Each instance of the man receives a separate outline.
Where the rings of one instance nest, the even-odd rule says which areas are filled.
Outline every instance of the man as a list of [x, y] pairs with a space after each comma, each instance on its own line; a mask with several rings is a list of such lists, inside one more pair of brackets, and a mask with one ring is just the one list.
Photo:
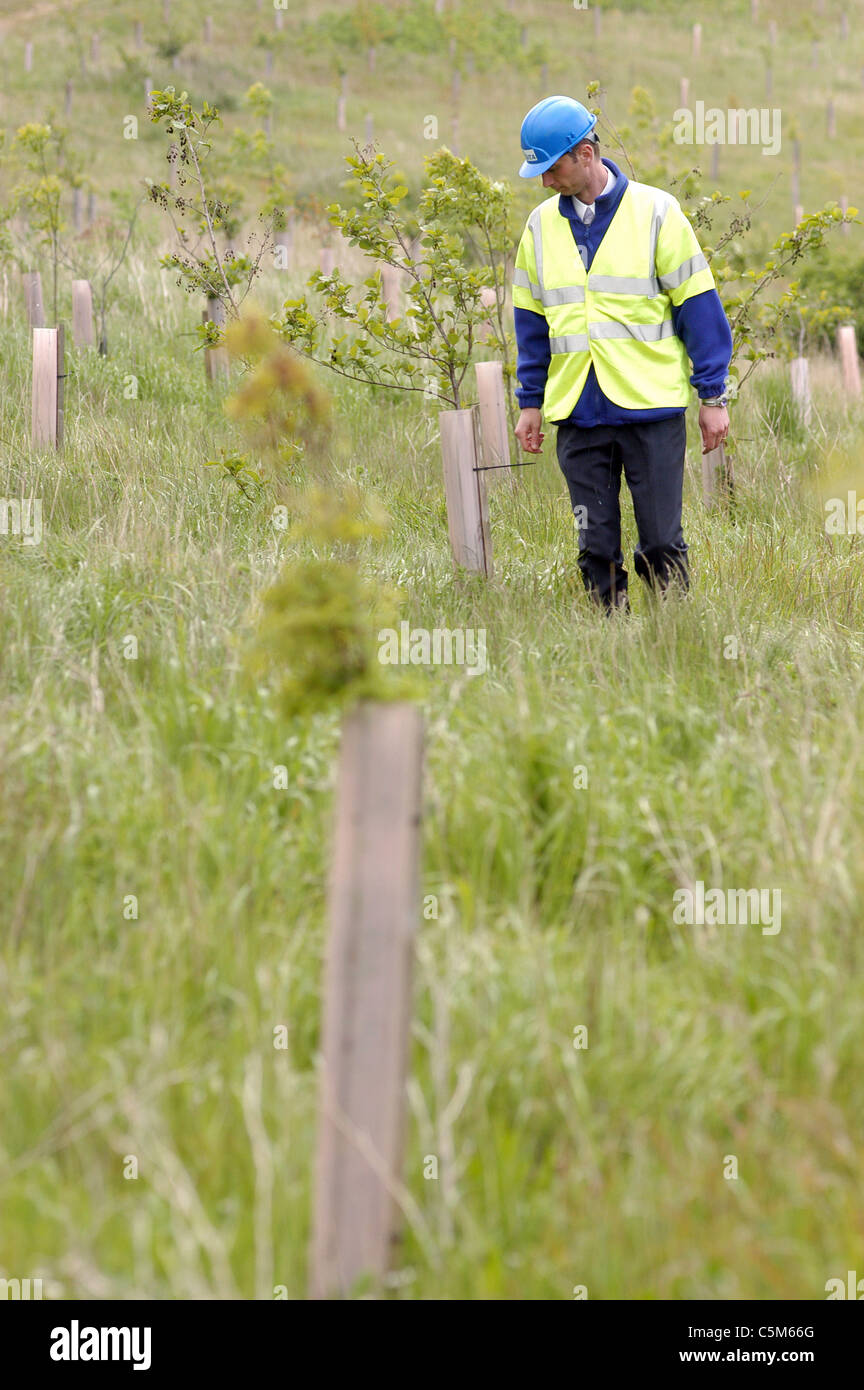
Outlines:
[[[665, 590], [672, 579], [688, 588], [687, 548], [681, 525], [687, 406], [692, 382], [701, 400], [699, 419], [704, 453], [726, 439], [729, 422], [724, 394], [732, 350], [731, 332], [708, 265], [692, 228], [672, 194], [628, 179], [611, 160], [600, 157], [595, 118], [579, 101], [554, 95], [533, 106], [522, 123], [523, 178], [539, 177], [559, 194], [536, 207], [528, 219], [517, 253], [513, 293], [521, 413], [515, 433], [523, 449], [536, 454], [542, 446], [541, 410], [558, 427], [557, 452], [579, 528], [579, 564], [587, 592], [605, 608], [627, 607], [627, 571], [623, 565], [619, 496], [622, 467], [632, 496], [639, 539], [634, 555], [635, 571], [650, 585]], [[694, 367], [688, 383], [687, 355]]]

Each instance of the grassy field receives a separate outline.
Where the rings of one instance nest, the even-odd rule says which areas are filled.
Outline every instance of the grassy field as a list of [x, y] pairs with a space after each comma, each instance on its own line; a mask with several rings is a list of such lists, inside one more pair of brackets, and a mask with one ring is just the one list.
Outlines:
[[[658, 607], [637, 591], [630, 620], [606, 622], [583, 600], [569, 503], [548, 433], [543, 459], [490, 497], [496, 572], [491, 582], [454, 575], [448, 545], [436, 420], [432, 408], [329, 380], [340, 428], [328, 475], [376, 494], [392, 518], [386, 539], [365, 552], [369, 572], [402, 591], [402, 616], [415, 627], [486, 628], [489, 671], [474, 678], [445, 667], [422, 671], [427, 738], [422, 889], [440, 908], [419, 930], [405, 1178], [406, 1228], [388, 1294], [397, 1299], [567, 1299], [583, 1284], [590, 1299], [821, 1299], [828, 1279], [861, 1267], [864, 1098], [859, 1082], [864, 960], [864, 575], [860, 537], [825, 535], [820, 489], [837, 477], [864, 493], [862, 412], [841, 400], [836, 362], [814, 364], [815, 420], [807, 433], [775, 414], [788, 391], [782, 369], [763, 369], [734, 414], [738, 499], [734, 517], [703, 509], [697, 433], [690, 436], [684, 524], [695, 567], [691, 599]], [[157, 266], [164, 230], [154, 210], [141, 225], [109, 322], [111, 356], [68, 350], [66, 446], [59, 457], [29, 447], [29, 338], [15, 275], [0, 332], [0, 494], [44, 499], [41, 544], [0, 537], [0, 859], [4, 865], [0, 1277], [43, 1277], [50, 1298], [200, 1298], [305, 1296], [326, 880], [338, 719], [328, 714], [285, 722], [270, 687], [249, 688], [240, 670], [258, 593], [276, 576], [289, 545], [272, 524], [273, 489], [250, 501], [203, 463], [237, 439], [192, 347], [196, 309]], [[143, 123], [137, 143], [119, 136], [131, 92], [108, 36], [158, 32], [161, 4], [72, 6], [84, 30], [101, 29], [104, 70], [74, 97], [72, 126], [100, 197], [158, 168], [163, 138]], [[335, 132], [332, 58], [290, 59], [290, 19], [276, 51], [274, 128], [300, 186], [332, 197], [346, 140]], [[805, 203], [840, 196], [861, 138], [860, 37], [827, 43], [818, 88], [804, 92], [814, 150], [801, 175]], [[2, 4], [3, 124], [39, 118], [75, 66], [75, 45], [44, 5], [30, 22]], [[385, 149], [420, 175], [422, 110], [450, 87], [444, 65], [419, 53], [407, 65], [381, 48], [373, 81], [359, 58], [348, 64]], [[684, 17], [661, 6], [605, 19], [595, 58], [610, 71], [610, 114], [632, 76], [676, 106]], [[543, 91], [503, 53], [494, 72], [464, 79], [460, 148], [495, 176], [515, 179], [519, 116]], [[197, 39], [175, 75], [197, 95], [241, 92], [264, 69], [255, 38], [269, 16], [212, 2], [215, 43], [205, 52]], [[723, 4], [702, 17], [705, 100], [764, 90], [747, 4]], [[701, 880], [708, 886], [782, 890], [782, 929], [675, 926], [672, 893]], [[579, 15], [588, 53], [568, 51], [563, 4], [518, 7], [550, 44], [550, 87], [566, 79], [574, 95], [595, 75], [589, 16]], [[811, 58], [808, 38], [783, 34], [774, 91], [785, 110]], [[815, 136], [833, 63], [840, 139], [824, 150]], [[302, 281], [299, 272], [267, 278], [258, 297], [272, 308]], [[761, 156], [744, 148], [726, 155], [753, 188]], [[776, 234], [788, 209], [788, 172], [765, 213]], [[19, 56], [29, 33], [45, 63], [24, 75]], [[171, 11], [200, 35], [199, 9], [174, 0]], [[311, 233], [298, 238], [298, 265], [315, 263]], [[423, 1180], [423, 1159], [439, 1156], [439, 1180]], [[290, 789], [273, 789], [276, 764], [288, 766]], [[289, 1048], [273, 1048], [277, 1025], [288, 1025]], [[636, 539], [627, 500], [625, 555]], [[764, 3], [782, 25], [789, 8]]]

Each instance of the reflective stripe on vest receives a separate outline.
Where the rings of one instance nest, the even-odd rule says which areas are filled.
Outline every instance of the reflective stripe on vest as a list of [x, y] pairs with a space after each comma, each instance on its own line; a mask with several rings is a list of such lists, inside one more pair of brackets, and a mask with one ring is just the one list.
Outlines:
[[[575, 245], [570, 220], [560, 214], [560, 195], [535, 208], [528, 219], [512, 283], [547, 317], [551, 355], [544, 400], [545, 415], [552, 421], [566, 419], [575, 407], [593, 363], [600, 388], [609, 400], [629, 410], [687, 406], [690, 394], [689, 369], [684, 347], [674, 330], [671, 295], [685, 286], [680, 298], [713, 286], [713, 278], [687, 221], [678, 209], [663, 232], [663, 262], [676, 267], [665, 275], [656, 274], [657, 247], [666, 217], [676, 200], [669, 193], [630, 181], [587, 273]], [[536, 278], [523, 267], [531, 265], [532, 251]], [[693, 276], [699, 276], [694, 288], [686, 284]]]

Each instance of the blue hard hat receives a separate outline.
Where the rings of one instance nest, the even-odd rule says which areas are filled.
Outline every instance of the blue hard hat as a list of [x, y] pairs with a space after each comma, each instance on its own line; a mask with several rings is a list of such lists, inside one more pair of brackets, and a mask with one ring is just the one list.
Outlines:
[[557, 95], [544, 98], [528, 112], [522, 123], [520, 139], [525, 160], [519, 171], [520, 177], [529, 178], [544, 174], [565, 153], [594, 129], [597, 119], [580, 102], [565, 96]]

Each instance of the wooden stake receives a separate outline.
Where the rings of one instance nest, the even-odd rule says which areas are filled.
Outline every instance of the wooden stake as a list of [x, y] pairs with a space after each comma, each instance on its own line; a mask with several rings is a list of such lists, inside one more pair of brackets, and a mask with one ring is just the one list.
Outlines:
[[775, 20], [770, 20], [768, 26], [768, 32], [769, 42], [772, 47], [777, 45], [777, 24]]
[[41, 274], [37, 271], [24, 273], [23, 279], [28, 320], [28, 324], [32, 329], [44, 327], [45, 323], [41, 279]]
[[152, 104], [151, 94], [154, 89], [152, 79], [150, 76], [145, 79], [145, 103], [148, 113], [152, 112], [153, 102]]
[[[491, 316], [479, 324], [476, 331], [478, 341], [483, 342], [494, 333], [494, 326]], [[488, 309], [495, 309], [497, 302], [495, 290], [490, 287], [483, 287], [480, 292], [481, 303]]]
[[386, 308], [386, 315], [389, 323], [401, 317], [401, 275], [397, 268], [385, 263], [381, 265], [382, 292]]
[[602, 12], [599, 5], [595, 4], [593, 8], [593, 31], [595, 40], [599, 39], [601, 34], [602, 20]]
[[[208, 380], [213, 381], [220, 377], [228, 377], [230, 370], [230, 366], [227, 349], [223, 346], [204, 349], [205, 373]], [[208, 298], [206, 310], [202, 310], [202, 322], [211, 322], [221, 328], [225, 326], [225, 311], [224, 306], [219, 298]]]
[[63, 431], [64, 375], [64, 328], [61, 324], [56, 328], [33, 328], [32, 373], [32, 403], [31, 436], [34, 449], [51, 446], [59, 449], [62, 445]]
[[692, 37], [692, 51], [694, 59], [699, 59], [701, 52], [702, 28], [700, 23], [693, 24]]
[[135, 21], [134, 26], [134, 40], [135, 46], [138, 50], [143, 47], [143, 27], [140, 21]]
[[76, 346], [92, 346], [94, 341], [93, 313], [92, 308], [92, 289], [88, 279], [74, 279], [72, 283], [72, 324], [73, 340]]
[[841, 360], [842, 377], [844, 391], [847, 396], [857, 399], [861, 397], [861, 384], [859, 364], [856, 340], [856, 331], [854, 325], [839, 326], [837, 333], [837, 339]]
[[211, 16], [205, 16], [204, 23], [204, 43], [211, 44], [213, 40], [213, 24]]
[[727, 506], [734, 494], [734, 482], [731, 463], [726, 457], [724, 444], [721, 443], [718, 448], [702, 455], [703, 500], [707, 509], [712, 510], [716, 505]]
[[716, 180], [719, 176], [719, 144], [715, 143], [712, 147], [711, 164], [711, 177]]
[[24, 69], [26, 73], [32, 71], [33, 61], [33, 55], [34, 49], [33, 42], [29, 40], [25, 42], [24, 57]]
[[812, 413], [808, 361], [803, 357], [799, 357], [790, 361], [791, 388], [797, 414], [804, 427], [809, 427]]
[[420, 901], [419, 870], [423, 748], [422, 715], [414, 705], [364, 703], [348, 714], [343, 723], [329, 897], [329, 929], [325, 967], [319, 1114], [309, 1292], [314, 1300], [348, 1295], [363, 1275], [379, 1280], [386, 1274], [398, 1225], [397, 1193], [401, 1178], [410, 1033], [412, 965]]
[[376, 61], [376, 49], [374, 45], [369, 45], [367, 52], [367, 59], [368, 69], [370, 73], [375, 71]]
[[507, 411], [502, 362], [498, 361], [475, 364], [478, 392], [481, 451], [481, 464], [487, 471], [482, 475], [486, 480], [487, 487], [506, 478], [513, 482], [519, 474], [512, 468], [509, 420]]
[[491, 577], [493, 570], [485, 474], [477, 471], [477, 409], [473, 408], [445, 411], [439, 414], [446, 503], [451, 547], [455, 563], [470, 571]]
[[804, 214], [803, 204], [797, 203], [794, 210], [794, 216], [796, 227], [802, 221]]
[[88, 192], [87, 209], [87, 218], [88, 226], [92, 224], [95, 219], [96, 213], [96, 203], [95, 194], [92, 190]]
[[689, 108], [689, 91], [690, 83], [687, 77], [682, 76], [680, 79], [679, 102], [679, 107], [684, 109]]
[[100, 62], [100, 36], [97, 34], [92, 34], [90, 42], [90, 55], [91, 61], [95, 66]]

